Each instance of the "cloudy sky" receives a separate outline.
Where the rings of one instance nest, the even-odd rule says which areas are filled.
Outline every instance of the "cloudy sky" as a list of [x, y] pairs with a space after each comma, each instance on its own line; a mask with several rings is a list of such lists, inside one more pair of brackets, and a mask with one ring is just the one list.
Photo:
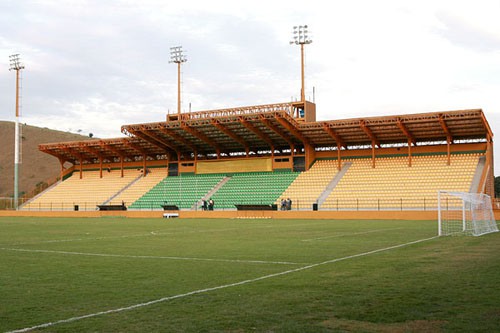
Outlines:
[[[162, 121], [167, 113], [176, 111], [176, 64], [169, 64], [170, 47], [182, 45], [189, 60], [183, 66], [183, 110], [201, 110], [290, 101], [300, 96], [300, 49], [290, 43], [293, 25], [308, 24], [313, 43], [306, 46], [306, 95], [317, 104], [318, 120], [478, 108], [483, 109], [494, 132], [500, 136], [500, 1], [496, 0], [376, 0], [243, 1], [85, 0], [1, 0], [0, 5], [0, 120], [14, 120], [15, 73], [9, 71], [9, 54], [19, 53], [26, 67], [23, 73], [22, 123], [103, 137], [121, 137], [120, 126], [124, 124]], [[496, 174], [500, 175], [500, 145], [496, 144]]]

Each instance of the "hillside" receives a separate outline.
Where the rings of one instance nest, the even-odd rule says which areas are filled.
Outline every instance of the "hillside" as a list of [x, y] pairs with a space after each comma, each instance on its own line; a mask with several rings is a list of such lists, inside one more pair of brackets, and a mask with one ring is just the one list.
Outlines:
[[[19, 191], [20, 197], [24, 192], [28, 192], [34, 189], [38, 183], [57, 177], [60, 173], [60, 165], [57, 158], [42, 152], [38, 151], [38, 145], [42, 143], [48, 143], [68, 141], [77, 141], [89, 139], [89, 137], [67, 132], [57, 131], [23, 124], [22, 129], [22, 150], [21, 164], [19, 170]], [[14, 187], [14, 122], [0, 121], [0, 197], [13, 197]]]

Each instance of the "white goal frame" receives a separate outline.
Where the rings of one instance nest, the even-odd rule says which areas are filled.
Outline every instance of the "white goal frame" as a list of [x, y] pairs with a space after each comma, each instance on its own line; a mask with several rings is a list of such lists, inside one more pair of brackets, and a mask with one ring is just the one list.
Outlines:
[[444, 191], [440, 190], [438, 193], [438, 232], [439, 236], [456, 235], [467, 235], [480, 236], [485, 234], [499, 231], [493, 212], [491, 199], [488, 195], [480, 193], [473, 193]]

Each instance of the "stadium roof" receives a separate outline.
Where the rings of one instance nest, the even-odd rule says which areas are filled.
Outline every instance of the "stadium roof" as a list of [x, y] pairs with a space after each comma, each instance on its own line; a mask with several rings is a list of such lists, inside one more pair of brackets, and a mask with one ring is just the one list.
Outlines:
[[339, 148], [352, 149], [360, 146], [402, 144], [416, 144], [434, 142], [453, 142], [465, 140], [490, 140], [493, 135], [486, 119], [481, 109], [361, 118], [338, 120], [307, 122], [294, 116], [294, 105], [290, 103], [275, 104], [228, 109], [184, 113], [161, 122], [126, 125], [122, 126], [122, 131], [128, 137], [45, 144], [40, 145], [39, 149], [60, 159], [61, 162], [80, 163], [96, 163], [101, 160], [118, 161], [122, 158], [131, 161], [141, 160], [145, 157], [152, 160], [177, 159], [173, 156], [180, 156], [184, 159], [225, 157], [234, 155], [279, 153], [301, 148], [307, 145], [316, 148]]

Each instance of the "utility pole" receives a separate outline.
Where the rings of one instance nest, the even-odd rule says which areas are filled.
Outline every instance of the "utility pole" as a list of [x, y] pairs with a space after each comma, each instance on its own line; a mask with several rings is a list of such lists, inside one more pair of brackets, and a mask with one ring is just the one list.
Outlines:
[[18, 191], [19, 175], [20, 151], [20, 141], [19, 120], [20, 114], [19, 110], [20, 102], [20, 86], [19, 82], [20, 78], [20, 70], [24, 69], [24, 65], [20, 63], [19, 54], [15, 54], [10, 56], [10, 70], [16, 70], [16, 90], [15, 113], [16, 118], [15, 123], [15, 146], [14, 169], [14, 207], [17, 211], [18, 207], [19, 193]]

